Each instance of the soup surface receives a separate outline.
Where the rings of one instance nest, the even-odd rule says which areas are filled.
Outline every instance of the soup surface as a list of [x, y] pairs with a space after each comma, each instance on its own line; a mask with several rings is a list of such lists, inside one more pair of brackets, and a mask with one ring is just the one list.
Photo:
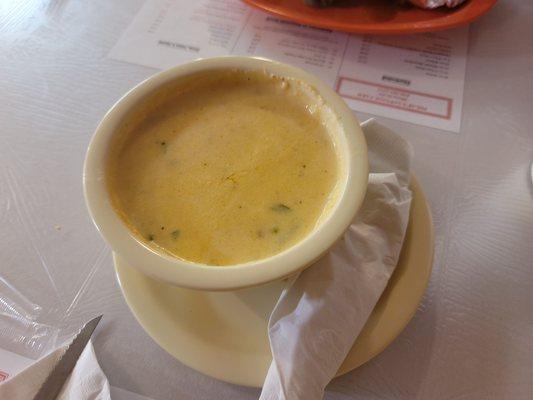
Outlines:
[[330, 130], [340, 126], [326, 111], [318, 94], [299, 81], [283, 79], [261, 72], [248, 72], [232, 70], [197, 77], [194, 82], [175, 89], [172, 95], [165, 94], [165, 100], [128, 127], [114, 143], [109, 154], [107, 182], [113, 205], [128, 226], [150, 246], [182, 259], [210, 265], [226, 265], [242, 263], [271, 256], [297, 243], [312, 231], [334, 201], [339, 172], [338, 161]]

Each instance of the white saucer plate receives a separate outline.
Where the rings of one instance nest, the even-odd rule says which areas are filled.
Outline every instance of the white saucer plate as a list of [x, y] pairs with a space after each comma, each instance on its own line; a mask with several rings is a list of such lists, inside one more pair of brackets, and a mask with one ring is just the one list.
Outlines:
[[[169, 285], [152, 279], [127, 265], [115, 253], [114, 258], [117, 276], [126, 301], [141, 326], [160, 346], [184, 364], [198, 371], [223, 381], [246, 386], [261, 387], [271, 361], [271, 356], [267, 332], [268, 318], [283, 288], [284, 280], [253, 288], [228, 292], [210, 292], [191, 290]], [[338, 376], [351, 371], [380, 353], [399, 335], [415, 313], [427, 286], [432, 269], [434, 242], [432, 219], [428, 204], [417, 179], [413, 175], [411, 183], [413, 194], [409, 224], [399, 263], [386, 289], [338, 372]]]

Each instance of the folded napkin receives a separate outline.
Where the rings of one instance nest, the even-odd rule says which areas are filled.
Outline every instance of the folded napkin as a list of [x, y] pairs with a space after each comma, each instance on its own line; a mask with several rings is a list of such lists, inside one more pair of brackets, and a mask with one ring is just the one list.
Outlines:
[[[81, 355], [74, 369], [63, 386], [57, 400], [111, 400], [109, 385], [108, 382], [97, 361], [92, 344], [90, 340]], [[66, 350], [68, 344], [65, 344], [34, 363], [15, 376], [0, 384], [0, 399], [19, 400], [31, 400], [36, 394], [42, 384], [50, 372]]]
[[269, 324], [269, 338], [273, 358], [259, 400], [315, 400], [322, 399], [325, 387], [335, 375], [371, 313], [395, 268], [399, 257], [408, 221], [411, 199], [411, 193], [408, 187], [412, 154], [411, 146], [397, 135], [371, 119], [363, 127], [368, 146], [370, 169], [369, 183], [365, 200], [357, 216], [345, 234], [322, 259], [302, 272], [292, 284], [283, 291], [270, 317]]

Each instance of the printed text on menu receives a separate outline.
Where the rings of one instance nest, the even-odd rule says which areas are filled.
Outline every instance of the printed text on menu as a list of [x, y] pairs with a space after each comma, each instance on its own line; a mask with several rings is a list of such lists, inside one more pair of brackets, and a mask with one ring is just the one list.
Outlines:
[[459, 132], [465, 71], [468, 30], [463, 28], [442, 32], [403, 36], [350, 35], [345, 33], [305, 26], [273, 16], [251, 8], [239, 0], [201, 0], [194, 2], [182, 0], [148, 0], [110, 53], [111, 58], [161, 69], [198, 58], [234, 54], [266, 57], [301, 67], [318, 76], [337, 90], [354, 110], [455, 132]]

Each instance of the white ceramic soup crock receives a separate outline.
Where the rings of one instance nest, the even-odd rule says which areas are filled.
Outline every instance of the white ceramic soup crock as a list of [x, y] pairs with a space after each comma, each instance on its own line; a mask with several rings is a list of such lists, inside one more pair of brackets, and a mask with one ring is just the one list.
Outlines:
[[[154, 278], [183, 287], [205, 290], [229, 290], [253, 286], [289, 276], [307, 267], [327, 251], [348, 227], [361, 205], [365, 195], [368, 177], [367, 147], [360, 125], [344, 101], [326, 84], [316, 77], [298, 68], [270, 60], [258, 58], [229, 56], [203, 59], [180, 65], [152, 76], [129, 91], [109, 110], [98, 126], [88, 148], [84, 167], [83, 180], [85, 199], [91, 216], [100, 233], [115, 252], [131, 266]], [[211, 266], [194, 263], [174, 257], [149, 247], [130, 230], [116, 212], [111, 203], [106, 183], [106, 161], [111, 140], [128, 112], [137, 104], [155, 91], [195, 73], [222, 69], [261, 70], [280, 76], [300, 80], [315, 89], [336, 115], [342, 128], [332, 133], [341, 171], [337, 185], [337, 195], [332, 206], [310, 234], [292, 247], [270, 257], [236, 265], [224, 266]]]

